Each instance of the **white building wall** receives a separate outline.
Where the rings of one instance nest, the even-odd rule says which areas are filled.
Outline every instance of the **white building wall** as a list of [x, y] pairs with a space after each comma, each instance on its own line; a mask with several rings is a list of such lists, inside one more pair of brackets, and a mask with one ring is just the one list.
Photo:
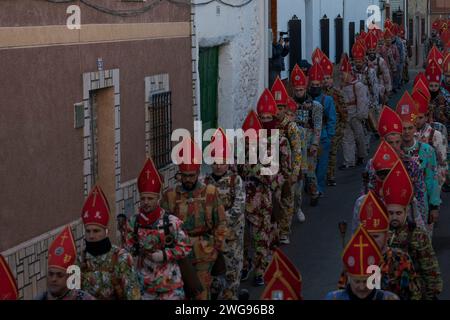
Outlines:
[[[320, 20], [325, 14], [328, 18], [330, 23], [329, 46], [330, 44], [329, 57], [332, 62], [336, 62], [335, 57], [336, 53], [335, 48], [335, 28], [334, 19], [340, 14], [344, 19], [344, 52], [349, 52], [349, 23], [355, 21], [355, 33], [359, 32], [359, 26], [360, 20], [366, 20], [368, 16], [367, 9], [370, 5], [379, 5], [379, 0], [278, 0], [278, 29], [284, 31], [287, 29], [287, 23], [295, 13], [302, 22], [302, 57], [311, 62], [311, 55], [315, 48], [320, 46]], [[286, 66], [289, 65], [287, 56], [286, 61]], [[287, 73], [281, 75], [286, 78]]]
[[[249, 110], [255, 107], [258, 99], [268, 81], [268, 4], [267, 0], [254, 1], [243, 7], [237, 8], [228, 7], [216, 2], [206, 5], [194, 7], [194, 20], [196, 35], [196, 47], [194, 51], [195, 59], [198, 63], [200, 47], [220, 46], [219, 53], [218, 115], [218, 126], [225, 128], [240, 128]], [[197, 76], [196, 90], [197, 114], [200, 118], [200, 80]], [[227, 1], [231, 3], [239, 4], [246, 1]]]

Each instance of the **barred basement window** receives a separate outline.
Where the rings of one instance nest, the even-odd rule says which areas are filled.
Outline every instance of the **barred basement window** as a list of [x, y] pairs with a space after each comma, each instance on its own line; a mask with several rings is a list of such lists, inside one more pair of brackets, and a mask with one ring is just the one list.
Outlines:
[[150, 132], [150, 154], [158, 169], [162, 168], [172, 163], [171, 158], [171, 137], [172, 127], [171, 110], [172, 106], [171, 99], [171, 91], [165, 91], [167, 92], [157, 93], [152, 95], [150, 101], [149, 110]]

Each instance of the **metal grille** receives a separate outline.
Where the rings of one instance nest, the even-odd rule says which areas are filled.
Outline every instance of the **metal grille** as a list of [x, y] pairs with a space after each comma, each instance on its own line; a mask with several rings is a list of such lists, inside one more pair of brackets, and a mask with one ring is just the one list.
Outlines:
[[172, 106], [171, 99], [171, 91], [154, 94], [151, 97], [151, 103], [149, 107], [150, 133], [150, 154], [158, 169], [166, 166], [172, 163], [171, 158], [171, 137], [172, 127], [171, 110]]

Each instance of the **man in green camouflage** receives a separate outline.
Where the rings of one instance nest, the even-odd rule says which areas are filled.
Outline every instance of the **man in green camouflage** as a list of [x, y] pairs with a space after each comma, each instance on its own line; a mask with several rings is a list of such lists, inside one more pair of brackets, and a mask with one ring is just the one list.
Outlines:
[[393, 248], [398, 248], [410, 255], [419, 278], [420, 286], [422, 290], [422, 299], [429, 300], [435, 300], [441, 292], [443, 284], [438, 261], [432, 246], [431, 240], [427, 232], [407, 222], [407, 212], [406, 210], [412, 199], [413, 193], [413, 187], [409, 176], [402, 162], [398, 161], [385, 180], [383, 187], [383, 199], [385, 203], [389, 214], [390, 228], [388, 236], [388, 245]]
[[243, 182], [240, 176], [231, 170], [229, 163], [232, 158], [231, 150], [224, 132], [222, 129], [218, 129], [213, 137], [212, 144], [215, 148], [211, 153], [214, 162], [212, 165], [212, 173], [207, 175], [204, 179], [205, 185], [214, 185], [217, 189], [219, 198], [225, 210], [227, 229], [225, 236], [225, 242], [223, 252], [226, 269], [225, 278], [217, 277], [213, 278], [212, 293], [218, 300], [237, 300], [241, 274], [243, 263], [243, 250], [245, 219], [244, 215], [245, 207], [245, 190]]

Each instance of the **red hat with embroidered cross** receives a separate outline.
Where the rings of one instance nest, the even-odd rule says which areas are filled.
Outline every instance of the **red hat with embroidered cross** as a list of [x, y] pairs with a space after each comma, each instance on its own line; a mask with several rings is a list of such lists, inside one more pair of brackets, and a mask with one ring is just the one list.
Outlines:
[[107, 229], [110, 215], [110, 208], [105, 195], [99, 185], [95, 185], [89, 194], [84, 203], [82, 210], [82, 220], [84, 225], [97, 225]]
[[364, 199], [359, 212], [359, 219], [364, 228], [370, 233], [385, 232], [389, 230], [389, 219], [387, 215], [387, 211], [386, 207], [382, 201], [376, 196], [374, 192], [370, 190]]
[[394, 166], [384, 181], [383, 186], [383, 200], [386, 205], [399, 205], [405, 207], [409, 205], [412, 199], [414, 190], [410, 177], [402, 161], [400, 159]]
[[343, 254], [342, 258], [347, 274], [351, 276], [360, 277], [365, 277], [371, 275], [367, 271], [369, 266], [378, 265], [382, 262], [382, 255], [377, 244], [364, 228], [360, 225], [345, 248]]
[[138, 189], [139, 193], [150, 193], [159, 195], [163, 186], [163, 180], [156, 167], [152, 159], [151, 158], [147, 158], [143, 167], [138, 177]]
[[305, 88], [307, 87], [308, 81], [305, 75], [299, 66], [296, 64], [293, 69], [291, 73], [291, 83], [294, 88], [302, 87]]
[[289, 96], [289, 95], [284, 84], [279, 77], [277, 77], [272, 87], [271, 92], [275, 101], [277, 105], [281, 105], [285, 106], [287, 104], [287, 100]]
[[380, 136], [384, 138], [387, 134], [395, 133], [402, 134], [402, 124], [401, 119], [397, 113], [388, 106], [384, 106], [382, 110], [378, 124], [378, 132]]
[[380, 144], [372, 159], [372, 165], [375, 171], [386, 170], [391, 170], [396, 163], [399, 159], [399, 157], [395, 150], [394, 150], [390, 144], [383, 140]]
[[400, 117], [402, 121], [402, 123], [405, 122], [410, 123], [414, 123], [418, 112], [416, 103], [414, 101], [408, 91], [405, 91], [404, 95], [402, 97], [399, 101], [397, 105], [396, 111], [397, 113]]
[[428, 65], [425, 71], [426, 79], [427, 77], [428, 83], [434, 82], [439, 83], [440, 83], [442, 74], [442, 71], [438, 63], [433, 59]]
[[48, 268], [57, 268], [66, 271], [68, 267], [75, 264], [76, 260], [77, 252], [75, 243], [73, 235], [70, 226], [66, 226], [56, 237], [53, 242], [52, 242], [48, 251]]

